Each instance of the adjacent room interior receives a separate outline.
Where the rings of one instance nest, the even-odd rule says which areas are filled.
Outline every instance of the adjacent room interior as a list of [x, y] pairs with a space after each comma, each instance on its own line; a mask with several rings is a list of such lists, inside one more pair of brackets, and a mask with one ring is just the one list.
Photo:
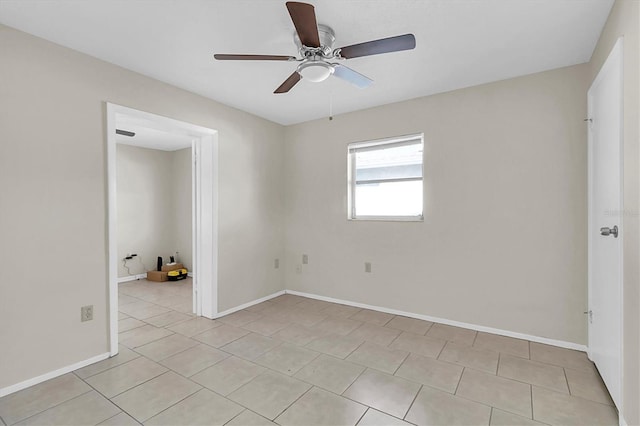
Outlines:
[[412, 425], [640, 425], [640, 2], [633, 0], [346, 1], [318, 0], [311, 3], [248, 0], [139, 2], [0, 0], [0, 178], [5, 184], [0, 210], [0, 256], [11, 266], [0, 271], [0, 425], [29, 424]]

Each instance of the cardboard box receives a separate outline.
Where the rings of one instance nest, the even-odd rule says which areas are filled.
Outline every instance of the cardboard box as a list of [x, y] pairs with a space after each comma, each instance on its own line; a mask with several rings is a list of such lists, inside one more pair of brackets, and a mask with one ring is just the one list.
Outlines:
[[158, 271], [148, 271], [147, 274], [147, 280], [151, 281], [160, 282], [168, 281], [168, 272]]
[[179, 269], [183, 269], [184, 267], [182, 263], [176, 263], [172, 265], [164, 265], [161, 267], [161, 271], [163, 272], [167, 272]]

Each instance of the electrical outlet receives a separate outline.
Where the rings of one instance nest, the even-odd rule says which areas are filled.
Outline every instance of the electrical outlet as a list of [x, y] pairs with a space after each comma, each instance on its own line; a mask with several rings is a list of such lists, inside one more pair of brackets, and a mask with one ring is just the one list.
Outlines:
[[89, 306], [85, 306], [81, 307], [81, 322], [84, 322], [89, 321], [93, 319], [93, 305], [87, 305]]
[[302, 256], [302, 264], [308, 264], [308, 255], [304, 254]]
[[279, 260], [277, 257], [274, 261], [274, 267], [275, 269], [279, 269]]
[[302, 272], [302, 267], [299, 263], [297, 266], [296, 264], [296, 272], [297, 274], [301, 274]]
[[367, 273], [371, 273], [371, 263], [369, 262], [365, 262], [364, 267], [365, 265], [365, 272]]

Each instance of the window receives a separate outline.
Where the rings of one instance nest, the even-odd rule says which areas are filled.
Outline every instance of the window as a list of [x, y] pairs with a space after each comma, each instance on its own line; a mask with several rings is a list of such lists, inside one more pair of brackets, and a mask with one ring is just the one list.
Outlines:
[[390, 220], [422, 220], [423, 216], [423, 134], [382, 140], [356, 143], [348, 145], [349, 169], [349, 219]]

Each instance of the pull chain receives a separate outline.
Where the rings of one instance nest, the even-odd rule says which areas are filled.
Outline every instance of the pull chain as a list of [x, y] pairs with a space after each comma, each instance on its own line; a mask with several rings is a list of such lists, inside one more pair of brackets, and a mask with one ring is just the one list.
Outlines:
[[330, 92], [330, 96], [329, 113], [329, 121], [332, 121], [333, 119], [332, 108], [333, 98], [333, 94], [334, 93]]

